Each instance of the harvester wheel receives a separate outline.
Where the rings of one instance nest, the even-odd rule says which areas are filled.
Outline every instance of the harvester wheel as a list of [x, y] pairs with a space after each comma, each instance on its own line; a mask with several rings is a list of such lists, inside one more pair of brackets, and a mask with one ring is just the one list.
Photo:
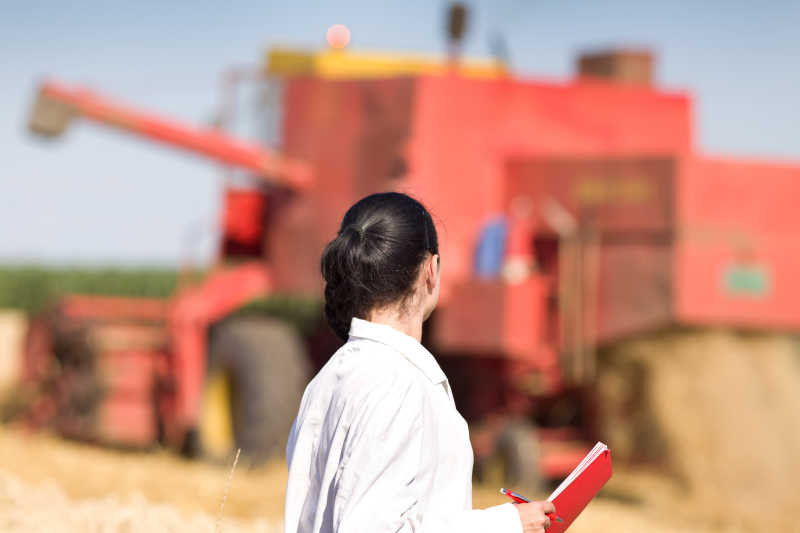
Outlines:
[[508, 484], [535, 491], [541, 488], [542, 480], [540, 464], [540, 451], [537, 433], [534, 425], [526, 420], [515, 420], [508, 423], [500, 435], [497, 442], [497, 451], [503, 463], [504, 479]]
[[[241, 317], [226, 321], [216, 326], [212, 332], [210, 345], [209, 376], [214, 376], [221, 372], [228, 376], [231, 417], [235, 446], [242, 449], [242, 455], [252, 464], [260, 463], [272, 455], [283, 451], [290, 428], [295, 416], [309, 373], [309, 366], [303, 343], [293, 328], [280, 321], [264, 317]], [[201, 448], [210, 448], [201, 443]]]

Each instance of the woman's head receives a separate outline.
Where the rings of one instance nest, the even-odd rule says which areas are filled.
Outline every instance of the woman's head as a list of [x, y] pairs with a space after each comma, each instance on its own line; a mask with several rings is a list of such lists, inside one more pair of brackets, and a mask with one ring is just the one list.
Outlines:
[[[336, 238], [327, 245], [321, 259], [321, 269], [325, 283], [325, 311], [328, 322], [340, 338], [347, 339], [351, 318], [356, 317], [367, 319], [372, 311], [396, 306], [398, 312], [405, 312], [410, 305], [427, 305], [431, 309], [423, 309], [427, 317], [438, 298], [438, 281], [432, 286], [430, 282], [431, 268], [426, 278], [425, 265], [437, 260], [435, 272], [438, 276], [438, 238], [432, 218], [423, 205], [413, 198], [400, 193], [390, 192], [370, 195], [357, 202], [346, 212]], [[427, 287], [429, 294], [418, 294]]]

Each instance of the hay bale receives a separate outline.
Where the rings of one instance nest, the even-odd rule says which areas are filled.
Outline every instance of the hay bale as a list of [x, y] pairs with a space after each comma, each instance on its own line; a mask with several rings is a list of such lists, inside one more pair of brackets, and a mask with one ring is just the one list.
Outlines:
[[[606, 351], [600, 361], [610, 366], [601, 373], [599, 388], [612, 398], [614, 392], [625, 399], [616, 401], [617, 405], [637, 406], [632, 417], [608, 416], [603, 424], [609, 440], [622, 442], [623, 456], [630, 458], [641, 456], [660, 457], [685, 485], [686, 502], [708, 519], [725, 527], [744, 529], [791, 530], [797, 503], [796, 479], [800, 479], [800, 354], [796, 340], [789, 335], [744, 333], [726, 330], [698, 330], [673, 332], [624, 342]], [[638, 437], [648, 425], [654, 432], [644, 440]], [[609, 423], [617, 425], [628, 423], [626, 427], [609, 427]]]

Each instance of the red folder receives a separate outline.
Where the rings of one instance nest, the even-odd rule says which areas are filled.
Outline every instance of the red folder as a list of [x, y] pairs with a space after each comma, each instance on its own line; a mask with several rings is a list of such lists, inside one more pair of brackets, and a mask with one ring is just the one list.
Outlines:
[[548, 500], [554, 504], [556, 513], [563, 521], [552, 520], [548, 533], [559, 533], [565, 531], [611, 477], [612, 471], [610, 452], [605, 444], [598, 442], [583, 460], [551, 495]]

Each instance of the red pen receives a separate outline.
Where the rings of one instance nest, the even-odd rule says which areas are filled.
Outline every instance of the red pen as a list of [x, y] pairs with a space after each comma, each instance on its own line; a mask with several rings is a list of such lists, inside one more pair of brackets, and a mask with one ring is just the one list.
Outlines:
[[[523, 496], [513, 491], [501, 487], [500, 492], [513, 500], [517, 503], [528, 503], [531, 501]], [[563, 519], [554, 513], [548, 513], [547, 516], [551, 521], [563, 522]]]

